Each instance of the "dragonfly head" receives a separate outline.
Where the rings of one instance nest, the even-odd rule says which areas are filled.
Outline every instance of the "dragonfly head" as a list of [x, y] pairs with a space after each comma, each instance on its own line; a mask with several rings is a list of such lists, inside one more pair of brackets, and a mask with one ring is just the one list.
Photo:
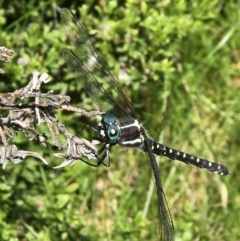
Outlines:
[[99, 131], [100, 135], [100, 138], [107, 140], [108, 142], [112, 144], [116, 144], [119, 138], [120, 134], [120, 127], [116, 124], [117, 120], [116, 116], [115, 116], [111, 114], [107, 114], [105, 115], [104, 115], [101, 121], [98, 126]]

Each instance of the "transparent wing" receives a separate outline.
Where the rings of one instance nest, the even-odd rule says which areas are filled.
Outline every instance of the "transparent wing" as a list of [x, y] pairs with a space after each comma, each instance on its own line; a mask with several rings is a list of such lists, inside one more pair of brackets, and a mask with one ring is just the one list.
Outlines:
[[[162, 190], [162, 185], [161, 181], [159, 168], [157, 163], [155, 157], [150, 148], [150, 145], [146, 143], [147, 154], [149, 162], [149, 165], [152, 172], [153, 180], [154, 181], [157, 194], [158, 213], [159, 219], [159, 226], [158, 224], [159, 229], [160, 241], [174, 241], [174, 227], [171, 216], [164, 193], [163, 188]], [[144, 133], [145, 138], [147, 143], [147, 141], [149, 141], [146, 135], [146, 133]]]
[[[65, 49], [63, 51], [63, 56], [67, 64], [69, 70], [73, 73], [75, 77], [82, 85], [85, 90], [91, 97], [95, 103], [99, 106], [101, 111], [110, 112], [114, 114], [118, 117], [128, 116], [137, 117], [122, 89], [120, 88], [103, 59], [99, 55], [93, 46], [87, 33], [82, 25], [70, 10], [64, 8], [60, 10], [61, 19], [67, 34], [74, 49], [73, 50]], [[117, 101], [113, 98], [116, 97]]]

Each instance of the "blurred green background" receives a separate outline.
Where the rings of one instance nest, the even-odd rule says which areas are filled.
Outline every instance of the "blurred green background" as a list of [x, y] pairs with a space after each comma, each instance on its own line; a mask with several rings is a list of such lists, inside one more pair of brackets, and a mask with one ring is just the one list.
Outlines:
[[[95, 107], [79, 84], [68, 71], [61, 54], [61, 50], [68, 45], [56, 6], [70, 8], [81, 20], [101, 55], [105, 60], [121, 86], [131, 101], [149, 135], [156, 140], [160, 139], [167, 145], [224, 164], [230, 169], [231, 175], [223, 177], [195, 167], [164, 158], [160, 159], [160, 172], [164, 189], [175, 227], [176, 241], [211, 240], [225, 241], [240, 240], [240, 177], [239, 173], [240, 125], [240, 36], [239, 27], [240, 1], [222, 0], [134, 1], [103, 1], [35, 1], [0, 0], [0, 45], [14, 50], [15, 54], [12, 62], [5, 65], [6, 74], [0, 76], [0, 92], [9, 92], [22, 87], [29, 82], [33, 71], [47, 72], [53, 80], [44, 86], [43, 91], [51, 90], [71, 96], [73, 105], [92, 111]], [[55, 170], [51, 167], [61, 164], [61, 160], [53, 156], [53, 151], [28, 140], [20, 135], [14, 139], [20, 149], [36, 151], [44, 156], [51, 165], [46, 166], [38, 160], [30, 158], [17, 165], [9, 163], [5, 170], [0, 170], [0, 240], [7, 241], [24, 240], [81, 240], [85, 241], [98, 240], [158, 240], [156, 199], [154, 190], [151, 197], [151, 204], [147, 208], [148, 191], [152, 181], [145, 154], [139, 151], [118, 147], [112, 148], [110, 169], [102, 166], [97, 168], [91, 167], [80, 161], [73, 166]], [[57, 113], [59, 119], [73, 132], [77, 134], [85, 123], [96, 123], [96, 119], [91, 120], [67, 113]], [[86, 131], [81, 136], [89, 137], [91, 133]]]

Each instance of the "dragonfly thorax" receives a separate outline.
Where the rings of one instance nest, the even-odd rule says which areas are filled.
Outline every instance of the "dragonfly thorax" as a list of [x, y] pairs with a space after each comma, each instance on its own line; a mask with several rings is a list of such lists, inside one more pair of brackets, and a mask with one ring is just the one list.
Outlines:
[[119, 125], [117, 125], [117, 117], [111, 114], [107, 114], [105, 115], [104, 115], [101, 121], [98, 126], [98, 127], [100, 138], [104, 139], [111, 144], [116, 144], [118, 141], [120, 134], [120, 129]]
[[119, 120], [119, 124], [121, 132], [119, 137], [118, 144], [123, 146], [130, 147], [134, 147], [142, 149], [144, 145], [144, 138], [143, 133], [144, 131], [137, 119], [133, 119], [132, 117], [126, 117]]

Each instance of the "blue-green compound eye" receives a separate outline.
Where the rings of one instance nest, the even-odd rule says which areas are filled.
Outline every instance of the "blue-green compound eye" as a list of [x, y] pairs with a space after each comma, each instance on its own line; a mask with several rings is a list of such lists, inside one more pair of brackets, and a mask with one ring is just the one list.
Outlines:
[[102, 121], [104, 123], [110, 125], [114, 124], [116, 121], [116, 116], [115, 116], [111, 114], [107, 114], [103, 116]]
[[111, 143], [116, 143], [120, 134], [120, 132], [119, 128], [115, 125], [111, 125], [108, 127], [107, 134], [109, 139]]
[[120, 134], [120, 132], [119, 128], [115, 123], [117, 119], [115, 115], [111, 114], [107, 114], [103, 116], [102, 121], [103, 127], [104, 125], [105, 132], [111, 143], [113, 144], [117, 142]]

